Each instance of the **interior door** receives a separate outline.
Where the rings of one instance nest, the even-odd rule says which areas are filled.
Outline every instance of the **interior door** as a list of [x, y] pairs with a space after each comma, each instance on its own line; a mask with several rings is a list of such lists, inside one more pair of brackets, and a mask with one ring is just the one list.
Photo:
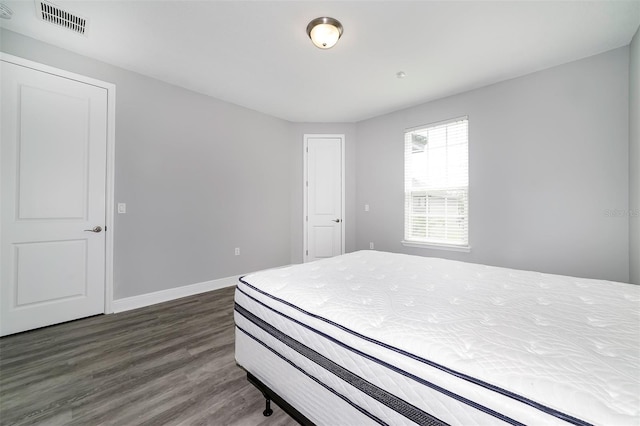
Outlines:
[[105, 306], [105, 209], [107, 126], [107, 89], [7, 62], [1, 60], [1, 114], [0, 175], [1, 179], [0, 232], [0, 336], [101, 313]]
[[306, 246], [304, 260], [309, 261], [336, 256], [344, 253], [343, 186], [343, 151], [344, 135], [305, 135], [306, 155]]

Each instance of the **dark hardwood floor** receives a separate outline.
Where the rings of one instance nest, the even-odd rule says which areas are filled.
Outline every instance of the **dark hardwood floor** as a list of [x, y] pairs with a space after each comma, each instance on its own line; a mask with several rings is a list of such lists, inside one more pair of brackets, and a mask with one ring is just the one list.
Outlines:
[[247, 382], [245, 372], [236, 366], [234, 358], [233, 287], [219, 290], [118, 314], [102, 315], [0, 338], [0, 424], [85, 425], [111, 424], [120, 425], [297, 425], [280, 408], [272, 404], [275, 413], [270, 417], [263, 417], [264, 400], [260, 392]]

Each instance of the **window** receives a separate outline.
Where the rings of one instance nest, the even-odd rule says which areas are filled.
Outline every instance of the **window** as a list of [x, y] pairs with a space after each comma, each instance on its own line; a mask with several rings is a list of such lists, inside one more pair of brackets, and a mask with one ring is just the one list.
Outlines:
[[405, 234], [403, 243], [407, 245], [439, 246], [465, 250], [469, 248], [468, 233], [469, 202], [468, 191], [468, 117], [461, 118], [405, 131]]

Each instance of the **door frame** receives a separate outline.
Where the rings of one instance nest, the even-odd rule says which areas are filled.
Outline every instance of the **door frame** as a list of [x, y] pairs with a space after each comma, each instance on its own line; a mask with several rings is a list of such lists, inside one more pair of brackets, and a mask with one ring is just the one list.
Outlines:
[[308, 261], [308, 174], [308, 140], [312, 138], [340, 138], [341, 148], [341, 220], [340, 224], [341, 230], [341, 254], [345, 254], [345, 134], [303, 134], [303, 177], [302, 181], [303, 189], [303, 247], [302, 249], [303, 263]]
[[115, 84], [102, 81], [19, 57], [2, 52], [0, 52], [0, 61], [6, 62], [54, 75], [102, 88], [107, 91], [107, 139], [106, 156], [105, 227], [105, 295], [104, 314], [113, 313], [113, 283], [114, 243], [114, 211], [115, 205], [114, 200], [115, 168], [115, 106], [116, 88]]

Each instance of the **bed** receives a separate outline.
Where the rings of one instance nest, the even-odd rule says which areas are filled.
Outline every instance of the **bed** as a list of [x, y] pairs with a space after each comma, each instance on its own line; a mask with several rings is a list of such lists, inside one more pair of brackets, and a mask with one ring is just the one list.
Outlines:
[[240, 278], [235, 294], [236, 360], [267, 399], [266, 415], [270, 414], [269, 400], [273, 400], [304, 424], [335, 425], [546, 424], [639, 425], [640, 417], [640, 286], [524, 271], [440, 259], [374, 251], [361, 251], [310, 263], [263, 271]]

